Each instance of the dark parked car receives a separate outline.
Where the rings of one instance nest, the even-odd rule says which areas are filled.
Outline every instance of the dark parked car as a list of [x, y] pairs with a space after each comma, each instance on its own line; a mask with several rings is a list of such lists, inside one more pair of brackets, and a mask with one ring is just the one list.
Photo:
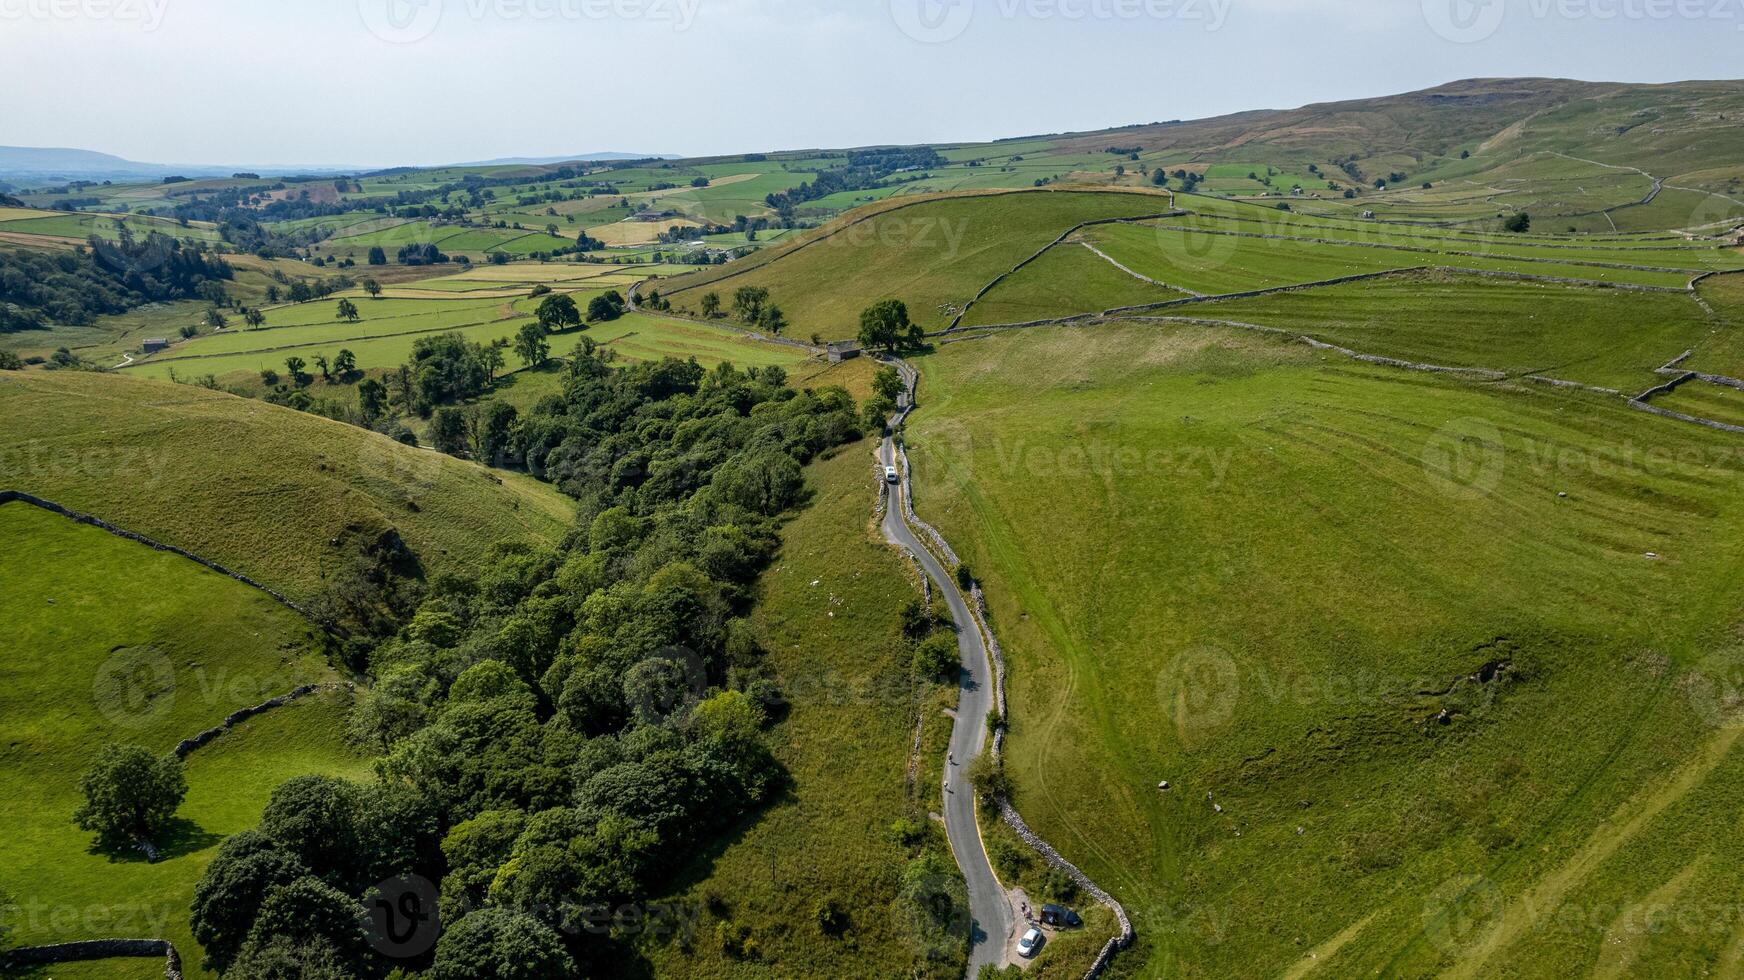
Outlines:
[[1082, 926], [1082, 920], [1076, 912], [1066, 907], [1051, 904], [1042, 906], [1041, 915], [1041, 921], [1045, 924], [1060, 928], [1077, 928]]

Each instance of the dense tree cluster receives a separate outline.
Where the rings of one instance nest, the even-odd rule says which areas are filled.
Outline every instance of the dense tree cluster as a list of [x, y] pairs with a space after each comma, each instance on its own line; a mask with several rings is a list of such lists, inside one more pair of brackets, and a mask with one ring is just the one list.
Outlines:
[[787, 191], [769, 194], [764, 201], [771, 208], [785, 215], [790, 213], [799, 205], [838, 193], [864, 190], [883, 186], [886, 179], [900, 171], [918, 171], [946, 165], [947, 161], [930, 147], [909, 147], [905, 148], [878, 148], [850, 151], [846, 156], [846, 165], [818, 172], [814, 180]]
[[123, 312], [148, 303], [197, 298], [220, 302], [226, 295], [222, 282], [233, 279], [233, 271], [226, 260], [157, 232], [139, 241], [124, 230], [118, 242], [91, 238], [88, 248], [56, 253], [21, 251], [0, 252], [0, 333], [42, 328], [50, 324], [88, 324], [98, 315]]
[[[259, 830], [229, 840], [202, 880], [193, 907], [193, 930], [214, 967], [252, 976], [262, 969], [370, 977], [399, 965], [439, 978], [593, 976], [623, 952], [594, 923], [602, 910], [647, 898], [722, 830], [768, 799], [785, 779], [762, 734], [781, 711], [781, 693], [745, 620], [753, 581], [775, 552], [778, 520], [805, 497], [801, 466], [819, 453], [858, 436], [854, 403], [842, 389], [795, 392], [778, 369], [743, 371], [672, 359], [617, 369], [585, 338], [562, 374], [562, 390], [522, 416], [506, 405], [479, 414], [477, 435], [502, 459], [549, 479], [580, 502], [578, 526], [558, 548], [500, 543], [473, 577], [442, 576], [428, 582], [396, 631], [367, 654], [372, 684], [359, 698], [350, 724], [355, 737], [383, 752], [375, 786], [314, 777], [290, 781], [276, 792]], [[393, 960], [373, 952], [366, 912], [392, 881], [414, 875], [440, 883], [441, 940], [424, 958]], [[419, 364], [466, 363], [471, 355], [435, 338]]]

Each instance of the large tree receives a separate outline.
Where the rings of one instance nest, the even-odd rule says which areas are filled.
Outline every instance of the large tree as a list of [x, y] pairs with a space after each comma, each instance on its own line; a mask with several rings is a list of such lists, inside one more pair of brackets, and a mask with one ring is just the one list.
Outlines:
[[168, 829], [187, 790], [181, 759], [171, 754], [160, 758], [141, 746], [109, 744], [100, 750], [92, 767], [80, 781], [84, 802], [73, 815], [79, 828], [97, 833], [104, 847], [118, 847], [154, 841]]
[[602, 322], [614, 320], [620, 317], [624, 311], [626, 304], [623, 296], [615, 290], [611, 290], [590, 300], [587, 310], [587, 321], [592, 322]]
[[581, 324], [580, 312], [573, 298], [566, 294], [552, 294], [543, 299], [537, 308], [536, 315], [540, 324], [550, 331], [555, 331]]
[[515, 340], [515, 351], [527, 367], [537, 367], [544, 364], [549, 358], [549, 331], [541, 319], [541, 322], [525, 324], [520, 330]]
[[533, 917], [501, 908], [486, 908], [471, 913], [447, 930], [438, 943], [435, 962], [428, 975], [434, 980], [558, 980], [573, 975], [574, 965], [555, 932]]
[[310, 874], [303, 862], [258, 831], [245, 831], [226, 840], [200, 880], [194, 894], [190, 922], [194, 938], [205, 950], [205, 966], [220, 973], [229, 969], [248, 936], [258, 912], [268, 893]]
[[905, 347], [919, 346], [924, 340], [924, 331], [918, 325], [911, 322], [906, 306], [902, 301], [893, 299], [877, 302], [863, 311], [860, 318], [859, 340], [862, 346], [869, 349], [892, 351]]
[[757, 326], [771, 335], [778, 336], [787, 328], [788, 322], [779, 306], [772, 303], [763, 307], [759, 313], [757, 320]]
[[244, 977], [293, 978], [363, 977], [369, 974], [368, 917], [359, 901], [314, 877], [304, 877], [268, 891], [238, 957], [234, 974]]
[[769, 300], [769, 290], [763, 287], [743, 286], [735, 290], [732, 306], [734, 315], [743, 322], [748, 324], [757, 322], [764, 306]]

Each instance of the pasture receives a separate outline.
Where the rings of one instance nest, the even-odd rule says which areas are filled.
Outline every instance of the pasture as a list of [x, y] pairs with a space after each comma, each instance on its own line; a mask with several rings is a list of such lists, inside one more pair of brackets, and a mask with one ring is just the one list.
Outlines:
[[[200, 952], [188, 933], [187, 910], [194, 886], [224, 836], [255, 826], [270, 791], [286, 778], [313, 772], [366, 777], [369, 763], [343, 742], [343, 696], [319, 695], [248, 721], [188, 758], [188, 793], [161, 862], [149, 865], [139, 854], [101, 852], [70, 820], [79, 800], [78, 781], [98, 745], [118, 741], [168, 753], [176, 742], [219, 723], [230, 712], [284, 693], [298, 684], [334, 681], [309, 623], [265, 595], [173, 554], [160, 552], [21, 503], [0, 505], [0, 533], [8, 542], [0, 609], [17, 640], [0, 671], [0, 791], [9, 801], [8, 832], [0, 843], [0, 885], [19, 905], [17, 940], [30, 944], [113, 937], [163, 937], [176, 944], [190, 977], [201, 977]], [[162, 974], [162, 961], [113, 961], [53, 975], [124, 975], [143, 964]]]
[[695, 307], [703, 293], [716, 290], [728, 302], [736, 287], [765, 286], [793, 324], [792, 333], [800, 337], [815, 332], [830, 340], [856, 336], [860, 310], [883, 298], [901, 298], [915, 321], [933, 330], [944, 326], [987, 284], [1083, 221], [1154, 214], [1168, 210], [1167, 196], [1113, 193], [1044, 192], [931, 200], [904, 206], [887, 202], [869, 213], [845, 218], [739, 263], [675, 278], [665, 291], [675, 302]]
[[1699, 347], [1709, 340], [1712, 329], [1702, 309], [1688, 295], [1639, 292], [1530, 281], [1493, 280], [1450, 272], [1428, 272], [1315, 289], [1199, 304], [1158, 314], [1236, 321], [1287, 330], [1366, 353], [1443, 366], [1491, 369], [1511, 375], [1539, 374], [1637, 394], [1666, 380], [1652, 372], [1691, 347]]
[[522, 479], [505, 481], [483, 467], [399, 443], [344, 423], [202, 388], [134, 378], [69, 372], [0, 373], [0, 411], [10, 422], [0, 439], [7, 488], [27, 491], [200, 554], [303, 600], [320, 593], [332, 542], [351, 530], [396, 528], [430, 573], [468, 568], [491, 544], [510, 537], [554, 542], [573, 520], [573, 503], [549, 486]]
[[[1373, 366], [1259, 336], [1185, 326], [1109, 325], [1088, 329], [1037, 329], [949, 345], [922, 359], [922, 406], [909, 427], [920, 514], [939, 526], [988, 586], [993, 620], [1011, 660], [1009, 764], [1026, 819], [1126, 903], [1141, 937], [1130, 968], [1146, 975], [1586, 974], [1621, 952], [1605, 937], [1674, 877], [1702, 896], [1744, 889], [1731, 815], [1744, 801], [1730, 685], [1743, 650], [1744, 451], [1735, 437], [1631, 411], [1621, 400], [1531, 386], [1486, 385]], [[1734, 923], [1632, 938], [1632, 970], [1680, 973], [1719, 961], [1737, 941]]]

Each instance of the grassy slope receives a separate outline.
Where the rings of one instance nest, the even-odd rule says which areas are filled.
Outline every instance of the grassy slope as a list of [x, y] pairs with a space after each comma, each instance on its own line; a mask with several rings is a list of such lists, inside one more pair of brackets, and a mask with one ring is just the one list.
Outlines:
[[1099, 311], [1115, 307], [1136, 306], [1184, 298], [1188, 294], [1150, 284], [1123, 271], [1079, 244], [1069, 243], [1056, 246], [1014, 276], [1003, 281], [972, 307], [963, 321], [964, 326], [1019, 322]]
[[0, 374], [0, 414], [10, 421], [0, 440], [6, 487], [24, 490], [183, 547], [304, 599], [318, 592], [328, 543], [348, 527], [396, 527], [430, 572], [462, 568], [498, 539], [521, 536], [553, 540], [567, 529], [572, 505], [552, 488], [522, 480], [503, 482], [481, 467], [392, 441], [341, 423], [203, 389], [120, 377], [62, 372]]
[[1444, 273], [1423, 273], [1380, 282], [1367, 282], [1252, 298], [1209, 303], [1164, 312], [1281, 327], [1363, 352], [1449, 366], [1482, 367], [1518, 374], [1538, 373], [1637, 393], [1664, 381], [1653, 370], [1709, 338], [1712, 328], [1698, 305], [1685, 295], [1622, 291], [1533, 282], [1496, 281]]
[[[792, 792], [747, 823], [722, 851], [705, 855], [682, 898], [698, 902], [710, 895], [725, 903], [727, 916], [749, 928], [763, 952], [760, 962], [738, 962], [724, 955], [713, 938], [718, 916], [707, 912], [697, 924], [698, 939], [689, 951], [674, 941], [646, 944], [660, 977], [904, 976], [916, 955], [896, 931], [890, 907], [904, 854], [888, 831], [893, 822], [910, 813], [903, 782], [916, 706], [897, 620], [899, 609], [917, 594], [895, 553], [872, 537], [869, 521], [876, 488], [868, 447], [863, 443], [846, 447], [807, 473], [818, 498], [782, 532], [783, 550], [763, 579], [754, 624], [792, 704], [790, 716], [773, 730], [778, 755], [793, 779]], [[850, 911], [853, 931], [842, 940], [824, 937], [814, 925], [814, 905], [832, 895]]]
[[1687, 365], [1690, 369], [1744, 379], [1744, 274], [1712, 277], [1699, 284], [1698, 291], [1716, 312], [1720, 320], [1719, 329], [1702, 344]]
[[[1539, 914], [1568, 905], [1593, 917], [1619, 894], [1639, 899], [1701, 854], [1704, 898], [1744, 894], [1731, 813], [1744, 799], [1728, 732], [1710, 727], [1715, 700], [1689, 668], [1740, 646], [1744, 464], [1735, 438], [1651, 418], [1604, 399], [1540, 391], [1502, 391], [1349, 362], [1255, 338], [1189, 329], [1105, 327], [1094, 331], [1036, 331], [951, 346], [924, 360], [923, 407], [911, 427], [921, 509], [989, 582], [995, 622], [1012, 657], [1013, 765], [1020, 806], [1033, 824], [1129, 904], [1143, 944], [1130, 962], [1145, 975], [1234, 976], [1327, 964], [1318, 975], [1424, 975], [1460, 959], [1511, 975], [1554, 976], [1591, 968], [1605, 929], [1534, 930], [1520, 902], [1530, 884]], [[1734, 940], [1730, 924], [1646, 940], [1638, 964], [1714, 963]], [[1450, 882], [1470, 874], [1494, 885], [1512, 916], [1477, 916], [1469, 933], [1445, 929]], [[1517, 679], [1499, 687], [1432, 694], [1496, 658], [1513, 662]], [[1491, 938], [1497, 955], [1482, 962], [1471, 951]], [[1432, 723], [1444, 706], [1460, 712], [1446, 728]], [[1461, 467], [1443, 465], [1465, 435]], [[1505, 446], [1498, 463], [1482, 439]]]
[[72, 826], [80, 776], [96, 746], [108, 741], [130, 742], [167, 753], [178, 740], [215, 725], [233, 710], [283, 693], [299, 683], [331, 679], [307, 622], [261, 593], [186, 561], [23, 504], [0, 505], [0, 536], [10, 543], [1, 563], [0, 617], [7, 623], [14, 653], [0, 663], [0, 794], [11, 802], [8, 833], [0, 838], [0, 886], [21, 905], [18, 941], [31, 944], [90, 938], [165, 936], [184, 954], [192, 976], [198, 976], [198, 951], [188, 936], [186, 911], [193, 887], [223, 837], [254, 825], [271, 789], [288, 777], [311, 772], [364, 773], [367, 763], [342, 744], [342, 701], [323, 695], [250, 721], [192, 756], [186, 769], [190, 790], [178, 816], [184, 821], [160, 864], [148, 865], [135, 854], [113, 856], [91, 850], [92, 836]]
[[980, 289], [1078, 223], [1099, 218], [1153, 214], [1169, 210], [1165, 196], [1112, 193], [1042, 192], [936, 200], [882, 211], [856, 224], [837, 223], [803, 240], [817, 242], [801, 249], [787, 246], [738, 268], [674, 279], [667, 291], [674, 301], [696, 307], [702, 294], [713, 289], [729, 304], [733, 290], [746, 285], [767, 287], [790, 321], [793, 336], [820, 334], [828, 340], [856, 336], [860, 311], [880, 299], [897, 298], [907, 303], [911, 317], [931, 330], [944, 326]]

